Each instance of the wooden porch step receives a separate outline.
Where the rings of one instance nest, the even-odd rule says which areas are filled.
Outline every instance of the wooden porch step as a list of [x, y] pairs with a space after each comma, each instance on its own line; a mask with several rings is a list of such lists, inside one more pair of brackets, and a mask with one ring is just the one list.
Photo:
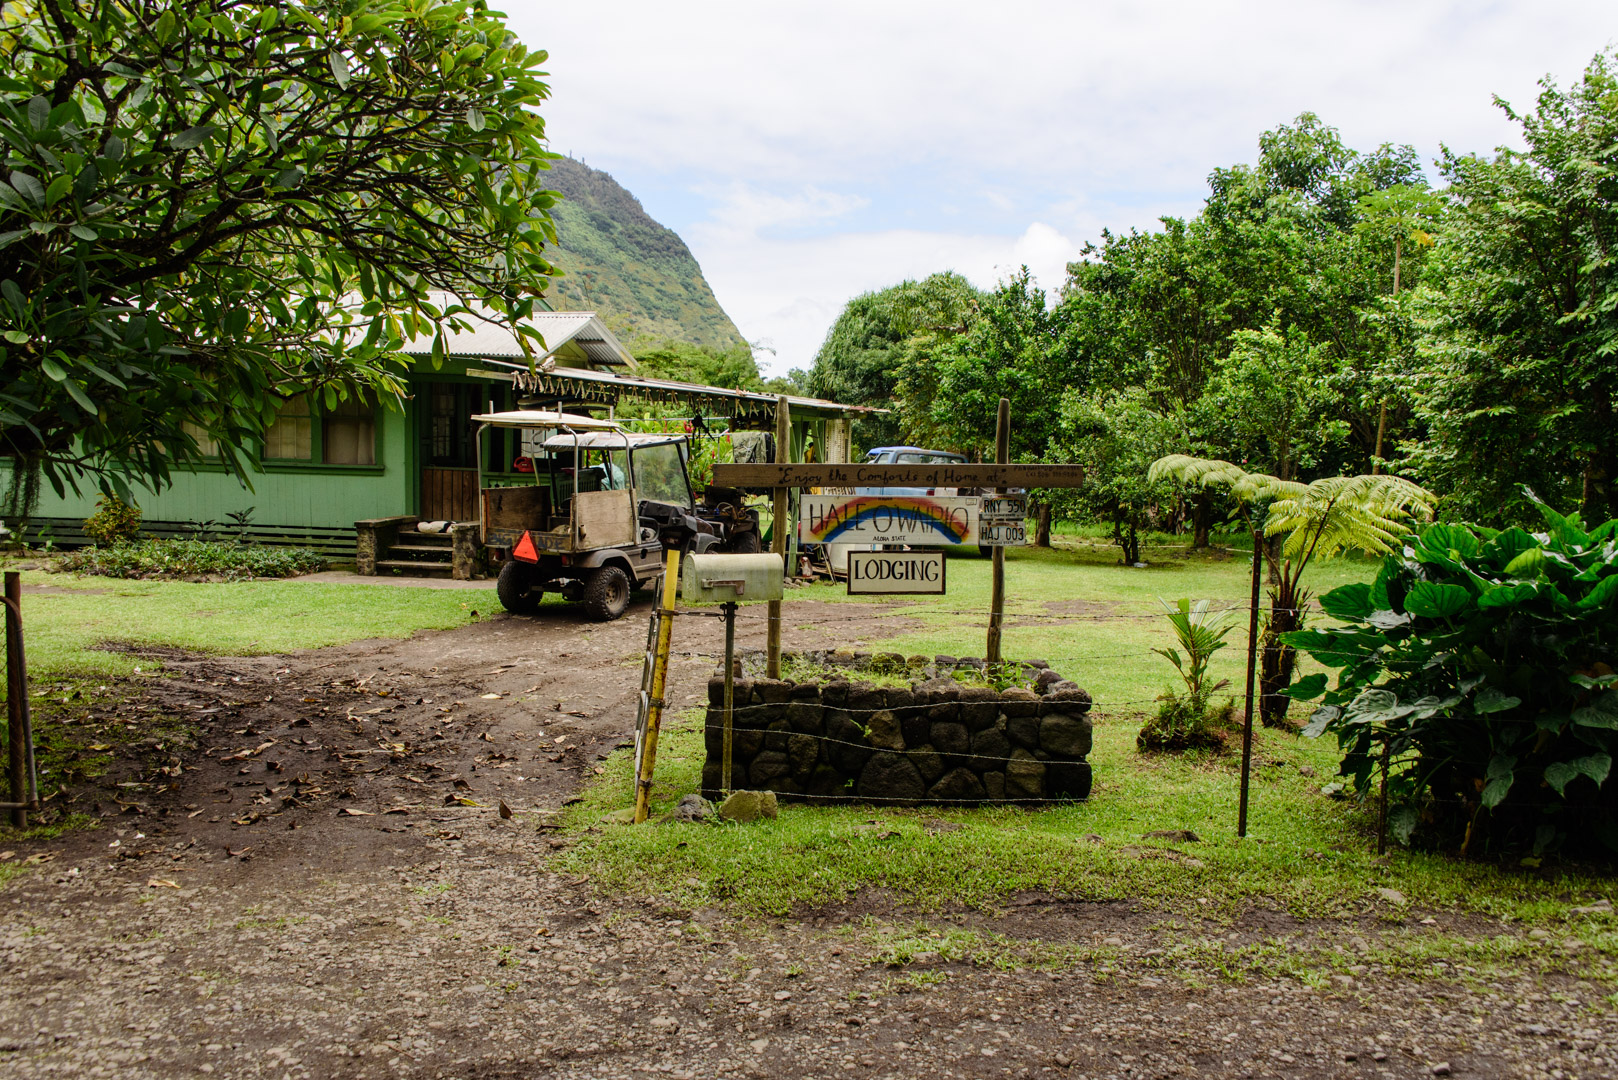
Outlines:
[[447, 575], [451, 573], [453, 568], [449, 562], [432, 562], [412, 560], [379, 560], [376, 564], [378, 571], [399, 570], [417, 574], [440, 575]]
[[449, 533], [435, 534], [401, 530], [398, 535], [401, 542], [416, 545], [447, 549], [452, 548], [453, 540]]

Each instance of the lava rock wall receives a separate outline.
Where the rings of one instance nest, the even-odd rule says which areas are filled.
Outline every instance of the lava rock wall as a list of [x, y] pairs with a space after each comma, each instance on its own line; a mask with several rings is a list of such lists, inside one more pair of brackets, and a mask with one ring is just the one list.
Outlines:
[[[1024, 666], [1029, 687], [1017, 686], [1002, 691], [957, 680], [948, 673], [982, 663], [939, 656], [924, 664], [909, 663], [917, 678], [906, 687], [859, 682], [859, 670], [850, 668], [850, 678], [808, 682], [739, 677], [734, 684], [735, 712], [732, 743], [732, 788], [774, 791], [783, 798], [873, 802], [894, 805], [1052, 802], [1088, 798], [1092, 770], [1086, 759], [1093, 743], [1089, 693], [1036, 661]], [[724, 679], [710, 679], [705, 731], [704, 796], [714, 798], [721, 794], [724, 717]]]

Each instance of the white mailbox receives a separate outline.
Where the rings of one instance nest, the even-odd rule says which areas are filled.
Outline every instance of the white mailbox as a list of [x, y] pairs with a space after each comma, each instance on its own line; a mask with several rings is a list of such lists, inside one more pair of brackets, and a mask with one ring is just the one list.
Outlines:
[[686, 603], [698, 604], [749, 603], [783, 599], [784, 567], [782, 557], [774, 553], [752, 554], [728, 554], [690, 554], [684, 558], [681, 577], [681, 596]]

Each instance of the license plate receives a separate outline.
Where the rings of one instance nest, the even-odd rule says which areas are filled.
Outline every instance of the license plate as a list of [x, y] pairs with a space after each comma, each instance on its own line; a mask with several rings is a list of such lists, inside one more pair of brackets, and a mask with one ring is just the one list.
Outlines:
[[1013, 524], [980, 524], [978, 544], [985, 546], [1011, 546], [1027, 544], [1026, 529], [1021, 522]]
[[980, 514], [981, 518], [1022, 518], [1026, 516], [1026, 495], [1007, 495], [1005, 496], [989, 496], [982, 499]]

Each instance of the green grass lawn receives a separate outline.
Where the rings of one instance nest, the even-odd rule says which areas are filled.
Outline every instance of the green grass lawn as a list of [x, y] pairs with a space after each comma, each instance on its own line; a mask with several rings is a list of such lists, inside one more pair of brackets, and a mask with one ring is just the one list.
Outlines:
[[133, 643], [228, 655], [258, 655], [335, 645], [365, 638], [399, 638], [421, 630], [455, 628], [498, 606], [492, 586], [486, 591], [446, 590], [379, 585], [324, 584], [277, 581], [196, 584], [170, 581], [125, 580], [26, 570], [22, 575], [24, 585], [51, 586], [49, 591], [23, 595], [29, 671], [33, 677], [122, 675], [152, 663], [97, 647], [105, 643]]
[[[1378, 889], [1396, 889], [1418, 908], [1456, 909], [1540, 922], [1599, 895], [1618, 899], [1614, 880], [1566, 867], [1503, 868], [1402, 850], [1376, 859], [1371, 808], [1321, 794], [1337, 770], [1334, 744], [1263, 730], [1256, 735], [1249, 839], [1236, 839], [1238, 755], [1144, 756], [1136, 751], [1134, 738], [1156, 695], [1178, 681], [1169, 663], [1149, 650], [1174, 643], [1157, 598], [1191, 597], [1242, 608], [1251, 584], [1247, 554], [1193, 555], [1183, 548], [1148, 549], [1146, 569], [1121, 567], [1113, 548], [1060, 537], [1057, 550], [1019, 549], [1007, 557], [1007, 658], [1042, 657], [1095, 695], [1095, 789], [1088, 803], [1037, 810], [783, 806], [779, 819], [743, 827], [676, 824], [634, 828], [617, 823], [632, 797], [628, 751], [616, 755], [567, 820], [580, 841], [570, 854], [571, 864], [609, 890], [772, 913], [836, 902], [865, 887], [886, 889], [923, 911], [959, 904], [988, 907], [1023, 889], [1088, 899], [1140, 901], [1164, 911], [1221, 916], [1248, 904], [1278, 906], [1300, 916], [1399, 915], [1404, 908], [1376, 894]], [[947, 596], [894, 603], [890, 617], [918, 618], [925, 626], [890, 639], [868, 631], [858, 638], [874, 650], [982, 656], [990, 578], [989, 560], [952, 559]], [[659, 755], [655, 807], [660, 812], [700, 786], [702, 713], [690, 712], [669, 723]], [[1313, 567], [1305, 582], [1318, 592], [1374, 574], [1370, 560], [1340, 560]], [[1235, 611], [1240, 626], [1214, 667], [1239, 695], [1245, 654], [1246, 612]], [[1202, 842], [1171, 844], [1141, 837], [1161, 829], [1191, 829]], [[842, 602], [841, 586], [822, 584], [791, 593], [796, 598]], [[929, 818], [965, 825], [958, 831], [928, 832]], [[785, 610], [785, 646], [792, 649], [792, 603]]]

